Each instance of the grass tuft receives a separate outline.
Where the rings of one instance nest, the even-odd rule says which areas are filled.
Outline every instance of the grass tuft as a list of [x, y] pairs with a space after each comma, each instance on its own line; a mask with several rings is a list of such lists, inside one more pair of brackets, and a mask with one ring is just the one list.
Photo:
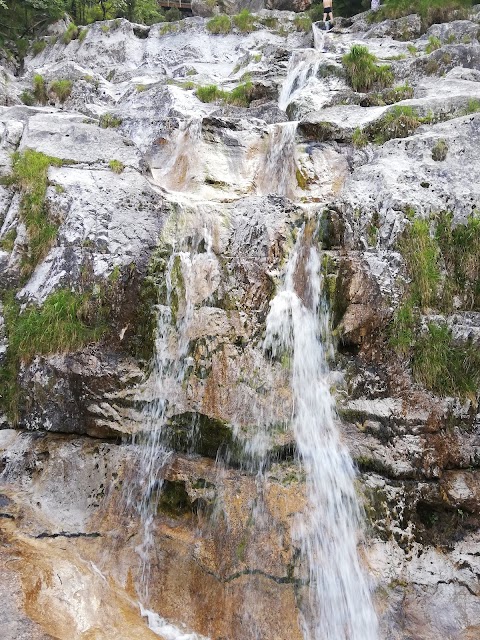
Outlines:
[[78, 27], [73, 23], [69, 23], [69, 24], [65, 32], [63, 33], [62, 38], [62, 42], [66, 45], [67, 45], [73, 40], [77, 38], [79, 33]]
[[233, 16], [233, 21], [235, 26], [243, 33], [247, 33], [251, 32], [255, 30], [255, 18], [248, 9], [244, 9], [238, 14]]
[[27, 253], [24, 257], [22, 267], [22, 274], [27, 277], [39, 262], [48, 252], [56, 238], [57, 226], [49, 220], [45, 205], [45, 197], [48, 181], [48, 170], [50, 166], [62, 166], [62, 161], [35, 151], [28, 149], [21, 153], [15, 152], [12, 158], [12, 173], [10, 177], [10, 182], [15, 185], [21, 194], [20, 211], [20, 216], [26, 227], [29, 240]]
[[230, 33], [232, 27], [231, 20], [229, 16], [225, 14], [218, 14], [211, 19], [207, 22], [206, 27], [209, 32], [213, 34], [226, 34]]
[[100, 117], [99, 122], [99, 126], [102, 128], [117, 128], [122, 124], [122, 120], [114, 115], [110, 113], [105, 113]]
[[348, 81], [354, 90], [358, 92], [368, 92], [375, 86], [382, 88], [389, 86], [393, 81], [393, 75], [388, 65], [378, 66], [376, 57], [363, 45], [353, 45], [349, 53], [343, 56], [342, 62], [346, 75]]
[[66, 79], [60, 79], [53, 81], [50, 85], [50, 89], [56, 96], [62, 105], [68, 98], [71, 94], [73, 86], [73, 81]]
[[117, 174], [121, 174], [124, 170], [125, 169], [125, 165], [121, 162], [117, 160], [110, 160], [109, 162], [109, 166], [112, 171]]
[[47, 100], [48, 100], [47, 91], [44, 79], [40, 74], [35, 74], [33, 81], [33, 94], [36, 100], [41, 104], [46, 104]]

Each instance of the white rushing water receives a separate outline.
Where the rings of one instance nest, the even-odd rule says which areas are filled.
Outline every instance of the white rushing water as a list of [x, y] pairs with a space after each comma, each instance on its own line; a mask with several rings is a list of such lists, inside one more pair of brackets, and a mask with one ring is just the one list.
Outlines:
[[257, 193], [261, 195], [275, 194], [290, 197], [293, 195], [295, 176], [295, 140], [298, 122], [287, 122], [285, 123], [270, 125], [268, 144], [264, 162], [258, 182]]
[[140, 611], [142, 616], [147, 618], [148, 627], [156, 634], [160, 636], [164, 640], [210, 640], [207, 637], [194, 633], [187, 632], [180, 629], [157, 614], [145, 608], [140, 603]]
[[310, 83], [315, 81], [317, 76], [322, 59], [317, 51], [313, 49], [306, 49], [293, 52], [290, 58], [287, 70], [287, 75], [281, 90], [278, 103], [281, 110], [285, 111], [288, 106], [303, 89]]
[[267, 321], [265, 348], [276, 358], [287, 352], [290, 356], [292, 364], [291, 381], [294, 400], [294, 407], [292, 420], [299, 458], [306, 474], [308, 509], [298, 519], [294, 533], [300, 543], [303, 555], [308, 565], [310, 584], [310, 613], [302, 620], [305, 640], [375, 640], [377, 636], [377, 621], [372, 602], [368, 582], [361, 568], [357, 547], [362, 516], [355, 490], [355, 470], [349, 453], [342, 441], [337, 424], [334, 401], [330, 392], [327, 353], [331, 348], [328, 310], [323, 302], [319, 255], [316, 249], [303, 241], [302, 233], [288, 264], [283, 288], [273, 299]]

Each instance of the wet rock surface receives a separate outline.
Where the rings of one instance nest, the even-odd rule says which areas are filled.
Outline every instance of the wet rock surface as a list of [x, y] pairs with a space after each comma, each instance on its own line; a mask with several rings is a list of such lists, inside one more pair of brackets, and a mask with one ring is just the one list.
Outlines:
[[[450, 369], [458, 355], [468, 364], [480, 338], [478, 299], [474, 283], [478, 275], [478, 255], [469, 243], [478, 223], [479, 78], [478, 11], [470, 19], [432, 26], [423, 36], [418, 15], [369, 25], [363, 15], [319, 37], [297, 31], [292, 13], [262, 10], [252, 34], [209, 35], [203, 17], [142, 29], [125, 21], [92, 24], [83, 42], [49, 44], [37, 57], [27, 57], [23, 73], [0, 84], [0, 168], [5, 177], [12, 171], [11, 152], [30, 149], [56, 159], [48, 168], [44, 203], [47, 219], [57, 227], [53, 242], [30, 274], [24, 267], [30, 239], [23, 214], [22, 185], [6, 182], [0, 186], [0, 365], [8, 359], [13, 313], [6, 291], [13, 288], [19, 311], [43, 307], [51, 294], [66, 289], [87, 297], [79, 319], [109, 325], [97, 341], [24, 359], [12, 376], [19, 392], [17, 413], [2, 408], [0, 439], [2, 579], [7, 605], [0, 617], [7, 639], [154, 638], [137, 601], [176, 624], [216, 640], [257, 638], [301, 639], [300, 613], [308, 600], [307, 571], [291, 527], [305, 503], [305, 477], [295, 458], [288, 353], [272, 362], [264, 353], [265, 318], [300, 227], [323, 248], [324, 287], [338, 344], [332, 373], [342, 434], [358, 466], [367, 524], [362, 552], [373, 582], [382, 640], [476, 639], [479, 635], [480, 426], [477, 384], [450, 393], [432, 383], [424, 361], [434, 361], [435, 352], [422, 352], [431, 323], [451, 331]], [[142, 589], [142, 527], [137, 508], [138, 435], [143, 433], [155, 394], [148, 363], [154, 351], [155, 311], [166, 308], [175, 322], [188, 314], [189, 301], [193, 310], [188, 326], [184, 379], [167, 376], [166, 434], [173, 452], [162, 472], [164, 482], [153, 522], [148, 597]], [[396, 86], [408, 82], [408, 91], [380, 105], [386, 94], [357, 94], [347, 84], [340, 60], [354, 43], [367, 45], [382, 63], [391, 64]], [[73, 80], [72, 93], [61, 106], [50, 93], [46, 105], [22, 106], [19, 97], [35, 75]], [[214, 83], [229, 93], [246, 80], [253, 85], [251, 106], [198, 100], [197, 88]], [[417, 121], [408, 135], [385, 139], [385, 122], [400, 108]], [[411, 255], [423, 255], [435, 274], [431, 292], [415, 275], [424, 268]], [[412, 321], [403, 351], [392, 341], [407, 316], [411, 299]], [[255, 446], [266, 450], [266, 482], [259, 492]], [[190, 300], [184, 270], [168, 261], [183, 252], [190, 254]], [[426, 52], [431, 35], [441, 41], [437, 51]], [[299, 271], [297, 289], [305, 291], [305, 274]], [[301, 10], [305, 6], [288, 4], [271, 8]], [[286, 113], [299, 124], [285, 126]], [[166, 279], [174, 277], [173, 296]]]

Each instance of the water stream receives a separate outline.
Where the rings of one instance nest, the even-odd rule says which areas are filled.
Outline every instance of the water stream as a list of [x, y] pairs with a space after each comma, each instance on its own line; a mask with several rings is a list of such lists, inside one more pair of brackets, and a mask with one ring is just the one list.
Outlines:
[[292, 197], [294, 189], [295, 173], [295, 140], [298, 122], [287, 122], [285, 123], [271, 125], [270, 130], [267, 150], [262, 170], [257, 189], [259, 195], [277, 194]]
[[355, 489], [355, 472], [352, 460], [339, 432], [333, 397], [330, 392], [327, 354], [331, 350], [329, 314], [322, 295], [322, 283], [319, 252], [305, 240], [304, 235], [300, 234], [296, 247], [288, 263], [283, 287], [273, 300], [267, 320], [265, 347], [275, 358], [287, 353], [291, 359], [291, 383], [294, 400], [292, 423], [299, 459], [305, 471], [308, 505], [306, 512], [298, 516], [294, 536], [299, 542], [309, 570], [310, 586], [310, 619], [304, 617], [303, 628], [305, 640], [375, 640], [377, 636], [377, 621], [370, 595], [369, 585], [361, 567], [357, 550], [358, 534], [361, 529], [361, 512]]

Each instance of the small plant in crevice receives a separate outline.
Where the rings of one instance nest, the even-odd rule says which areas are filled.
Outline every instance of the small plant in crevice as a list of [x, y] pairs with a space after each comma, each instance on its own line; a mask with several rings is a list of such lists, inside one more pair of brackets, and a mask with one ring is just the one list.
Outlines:
[[61, 104], [62, 104], [70, 97], [73, 86], [73, 81], [66, 79], [60, 79], [52, 82], [49, 88], [52, 93], [57, 97]]
[[362, 148], [367, 145], [369, 141], [367, 136], [361, 128], [357, 127], [354, 131], [352, 135], [352, 144], [357, 148]]
[[125, 165], [121, 162], [117, 160], [110, 160], [109, 162], [109, 166], [113, 173], [120, 174], [125, 170]]
[[35, 103], [35, 97], [32, 92], [28, 90], [24, 90], [21, 94], [20, 97], [20, 101], [27, 106], [33, 106]]
[[388, 141], [395, 138], [403, 138], [412, 135], [421, 124], [428, 120], [420, 118], [412, 107], [406, 106], [395, 105], [378, 121], [373, 123], [366, 128], [367, 135], [377, 144], [383, 144]]
[[36, 100], [41, 104], [46, 104], [48, 99], [47, 90], [44, 79], [40, 74], [36, 74], [33, 79], [33, 94]]
[[43, 40], [37, 40], [33, 43], [31, 48], [33, 57], [38, 55], [46, 49], [47, 43], [46, 41], [42, 39]]
[[432, 149], [432, 159], [437, 162], [441, 162], [446, 160], [448, 153], [448, 145], [444, 139], [439, 139]]
[[426, 50], [427, 55], [440, 48], [441, 48], [442, 44], [441, 40], [438, 37], [434, 36], [430, 36], [425, 50]]
[[472, 99], [469, 99], [464, 111], [465, 115], [468, 115], [480, 112], [480, 100], [475, 98], [470, 98]]
[[63, 34], [62, 36], [62, 40], [63, 44], [67, 45], [73, 40], [77, 38], [79, 33], [78, 27], [73, 23], [71, 22], [68, 26], [66, 30]]
[[355, 91], [364, 93], [369, 91], [375, 86], [382, 88], [389, 86], [393, 83], [394, 77], [389, 65], [378, 65], [376, 56], [371, 53], [365, 45], [353, 45], [349, 53], [344, 55], [342, 59], [342, 63], [345, 70], [348, 82]]
[[100, 128], [117, 128], [122, 124], [122, 120], [116, 116], [110, 113], [106, 113], [100, 116], [99, 123]]

